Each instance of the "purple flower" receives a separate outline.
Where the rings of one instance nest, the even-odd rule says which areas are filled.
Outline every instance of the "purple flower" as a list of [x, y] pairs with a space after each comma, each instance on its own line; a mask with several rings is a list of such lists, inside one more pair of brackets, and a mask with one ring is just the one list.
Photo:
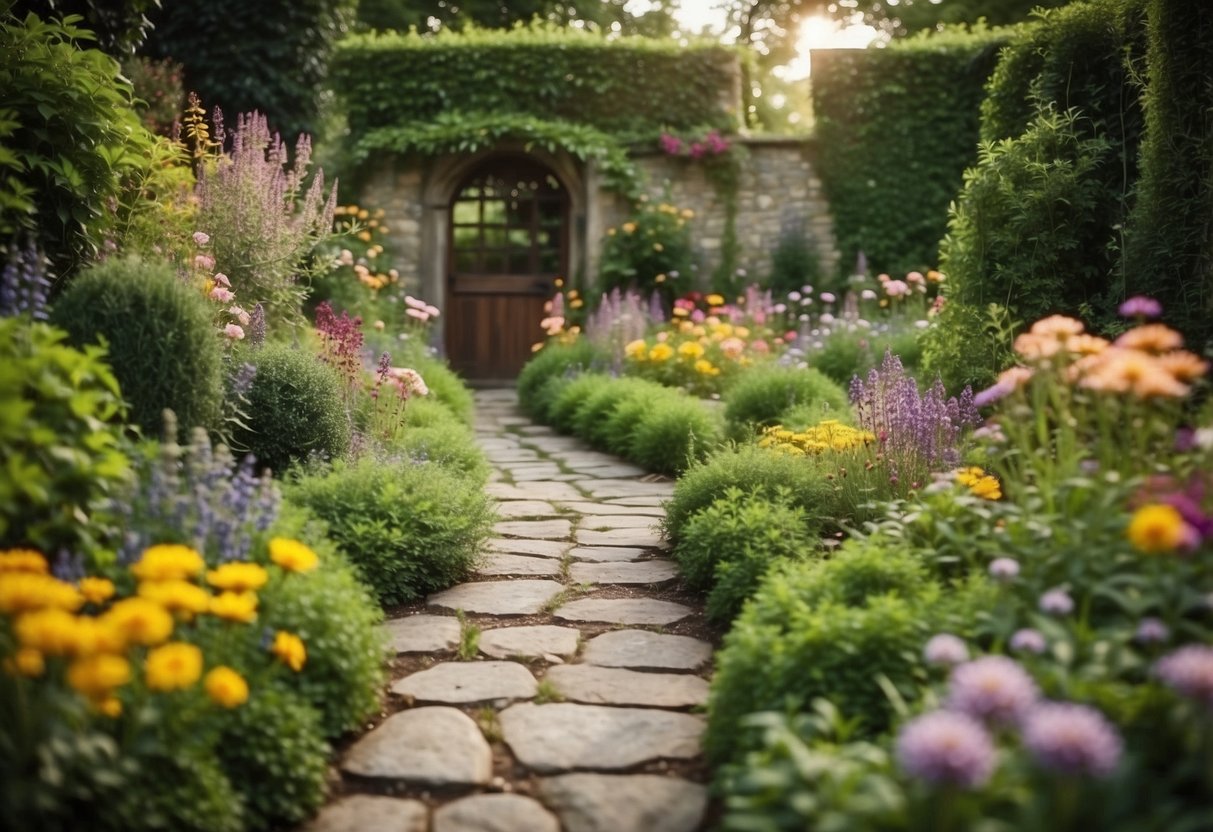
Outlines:
[[955, 666], [968, 660], [969, 652], [965, 642], [957, 636], [947, 633], [942, 633], [934, 636], [928, 641], [924, 648], [923, 655], [927, 664], [936, 665]]
[[1004, 656], [990, 655], [961, 665], [954, 669], [950, 678], [948, 703], [949, 707], [979, 719], [1004, 723], [1014, 723], [1034, 705], [1039, 695], [1037, 685], [1019, 663]]
[[1029, 628], [1022, 628], [1013, 634], [1009, 642], [1010, 648], [1017, 652], [1024, 652], [1036, 654], [1040, 654], [1044, 652], [1047, 646], [1044, 636], [1037, 630]]
[[993, 773], [996, 763], [995, 749], [991, 738], [981, 724], [965, 714], [947, 711], [936, 711], [916, 718], [903, 726], [897, 738], [895, 751], [899, 766], [911, 776], [938, 785], [953, 785], [972, 788], [985, 784]]
[[0, 274], [0, 317], [13, 317], [27, 313], [33, 320], [44, 320], [48, 319], [47, 304], [51, 284], [46, 275], [47, 261], [31, 243], [22, 248], [10, 246]]
[[1165, 642], [1170, 638], [1170, 631], [1166, 624], [1157, 618], [1147, 617], [1140, 620], [1133, 639], [1142, 644], [1153, 644]]
[[1161, 304], [1156, 300], [1142, 296], [1135, 296], [1122, 303], [1118, 310], [1121, 316], [1127, 318], [1157, 318], [1162, 312]]
[[1020, 574], [1020, 564], [1015, 559], [1004, 557], [1000, 557], [991, 562], [988, 568], [989, 574], [998, 581], [1006, 583], [1014, 580]]
[[1070, 595], [1063, 588], [1054, 588], [1044, 593], [1040, 598], [1038, 604], [1041, 611], [1051, 615], [1064, 616], [1070, 614], [1074, 608], [1074, 602]]
[[1070, 703], [1044, 703], [1033, 709], [1023, 721], [1023, 743], [1037, 763], [1048, 770], [1070, 775], [1105, 776], [1114, 770], [1121, 756], [1123, 743], [1116, 729], [1097, 711], [1085, 705]]
[[1154, 672], [1162, 682], [1184, 697], [1198, 701], [1208, 707], [1213, 709], [1213, 647], [1193, 644], [1181, 648], [1160, 659], [1154, 667]]

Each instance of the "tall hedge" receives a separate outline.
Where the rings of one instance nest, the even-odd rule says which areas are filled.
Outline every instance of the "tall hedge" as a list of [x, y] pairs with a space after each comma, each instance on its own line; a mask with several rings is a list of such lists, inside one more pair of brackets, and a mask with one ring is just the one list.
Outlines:
[[977, 159], [978, 115], [986, 82], [1007, 35], [996, 29], [972, 33], [956, 32], [895, 42], [886, 49], [813, 51], [812, 88], [816, 127], [813, 145], [819, 171], [833, 214], [842, 267], [849, 267], [862, 250], [874, 270], [895, 273], [935, 266], [939, 241], [945, 234], [948, 205], [960, 188], [963, 171]]

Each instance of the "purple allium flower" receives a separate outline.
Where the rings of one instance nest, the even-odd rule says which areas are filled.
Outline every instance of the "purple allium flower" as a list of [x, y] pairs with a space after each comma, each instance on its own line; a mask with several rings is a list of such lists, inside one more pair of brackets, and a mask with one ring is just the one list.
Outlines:
[[1038, 604], [1041, 611], [1051, 615], [1064, 616], [1070, 614], [1074, 608], [1074, 602], [1070, 595], [1063, 588], [1054, 588], [1044, 593], [1040, 598]]
[[903, 726], [896, 740], [896, 757], [901, 768], [912, 777], [938, 785], [953, 785], [969, 788], [981, 786], [991, 777], [996, 765], [996, 756], [993, 741], [981, 724], [965, 714], [948, 711], [937, 711], [917, 717]]
[[931, 637], [924, 648], [923, 655], [927, 664], [952, 666], [960, 664], [969, 659], [969, 651], [964, 641], [957, 636], [947, 633], [941, 633]]
[[1140, 620], [1134, 636], [1135, 640], [1142, 644], [1155, 644], [1167, 641], [1170, 636], [1170, 631], [1166, 624], [1157, 618], [1147, 617]]
[[993, 655], [980, 658], [955, 668], [950, 676], [948, 706], [979, 719], [1007, 723], [1014, 723], [1035, 704], [1039, 694], [1036, 684], [1020, 664], [1004, 656]]
[[1203, 703], [1206, 707], [1213, 708], [1213, 647], [1193, 644], [1181, 648], [1160, 659], [1154, 667], [1154, 672], [1162, 682], [1184, 697]]
[[1009, 644], [1010, 648], [1017, 652], [1024, 652], [1036, 654], [1040, 654], [1044, 652], [1047, 646], [1045, 638], [1039, 631], [1031, 628], [1024, 628], [1016, 631], [1011, 637]]
[[1015, 559], [1004, 557], [1000, 557], [991, 562], [988, 568], [989, 573], [992, 577], [1001, 582], [1008, 583], [1014, 580], [1020, 574], [1020, 564]]
[[1034, 708], [1025, 718], [1023, 726], [1023, 743], [1037, 763], [1048, 770], [1071, 775], [1105, 776], [1114, 770], [1121, 756], [1123, 744], [1119, 734], [1103, 715], [1088, 706], [1072, 703], [1043, 703]]
[[1157, 318], [1162, 312], [1161, 304], [1156, 300], [1142, 296], [1135, 296], [1122, 303], [1118, 310], [1121, 316], [1127, 318]]

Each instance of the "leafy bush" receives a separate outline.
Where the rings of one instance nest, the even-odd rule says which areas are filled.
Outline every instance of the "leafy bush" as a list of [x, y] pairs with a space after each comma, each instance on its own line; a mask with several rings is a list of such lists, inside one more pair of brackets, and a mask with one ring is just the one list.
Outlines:
[[465, 578], [476, 559], [479, 545], [486, 539], [493, 519], [491, 504], [477, 482], [434, 465], [411, 462], [380, 462], [366, 457], [355, 463], [337, 462], [330, 471], [303, 474], [287, 486], [287, 499], [307, 508], [329, 525], [329, 537], [344, 550], [365, 584], [373, 590], [382, 605], [407, 602], [445, 588]]
[[471, 426], [473, 420], [474, 400], [470, 390], [459, 376], [444, 362], [437, 358], [413, 358], [412, 365], [422, 376], [429, 390], [428, 398], [432, 398], [447, 406], [458, 420], [466, 426]]
[[[631, 402], [647, 401], [654, 393], [655, 388], [653, 382], [624, 376], [589, 393], [578, 410], [573, 421], [573, 432], [597, 448], [611, 449], [612, 444], [609, 438], [609, 427], [616, 412]], [[629, 427], [637, 419], [631, 418], [624, 420]], [[630, 439], [630, 428], [626, 439]]]
[[544, 388], [548, 381], [581, 369], [588, 369], [595, 363], [596, 350], [588, 340], [580, 339], [570, 344], [549, 343], [529, 360], [519, 373], [517, 387], [520, 406], [528, 415], [540, 421], [546, 421], [550, 398], [556, 392], [556, 388]]
[[708, 592], [707, 609], [708, 618], [718, 623], [727, 623], [737, 615], [770, 567], [779, 561], [802, 559], [818, 545], [817, 539], [809, 534], [809, 523], [804, 509], [793, 506], [789, 492], [779, 488], [773, 496], [746, 493], [736, 488], [728, 488], [722, 497], [692, 516], [684, 529], [674, 553], [685, 581], [694, 589]]
[[262, 465], [281, 471], [291, 463], [315, 455], [335, 457], [345, 453], [350, 441], [350, 425], [342, 402], [341, 381], [335, 370], [322, 363], [310, 352], [285, 343], [266, 345], [250, 353], [249, 360], [257, 369], [248, 397], [245, 425], [236, 429], [234, 439], [238, 446], [248, 448]]
[[693, 271], [690, 231], [686, 224], [691, 215], [666, 202], [656, 205], [641, 202], [632, 215], [618, 227], [609, 228], [601, 247], [598, 278], [600, 291], [605, 293], [615, 289], [632, 289], [646, 297], [654, 292], [660, 293], [668, 309], [674, 298], [680, 296], [692, 285]]
[[775, 292], [782, 293], [799, 290], [806, 285], [822, 286], [822, 269], [821, 260], [811, 237], [803, 229], [791, 228], [782, 232], [771, 256], [771, 269], [765, 286]]
[[452, 471], [460, 473], [472, 481], [483, 483], [487, 481], [490, 470], [484, 455], [477, 445], [473, 433], [459, 421], [453, 421], [424, 427], [411, 427], [405, 430], [400, 438], [392, 446], [394, 450], [402, 451], [416, 461], [433, 463]]
[[723, 433], [718, 416], [702, 402], [679, 391], [665, 389], [661, 397], [648, 403], [648, 408], [634, 425], [628, 445], [630, 452], [628, 458], [645, 468], [658, 473], [677, 474], [703, 458], [720, 443]]
[[814, 368], [800, 369], [773, 366], [757, 368], [743, 376], [726, 392], [724, 416], [732, 436], [739, 439], [752, 435], [755, 427], [775, 425], [788, 410], [797, 405], [818, 404], [844, 415], [849, 412], [847, 394], [839, 385]]
[[123, 72], [130, 79], [135, 97], [135, 108], [147, 129], [161, 136], [170, 136], [174, 123], [179, 121], [186, 99], [182, 65], [171, 60], [155, 61], [139, 55], [123, 61]]
[[548, 410], [546, 421], [559, 431], [572, 433], [577, 425], [579, 413], [588, 400], [605, 388], [610, 388], [612, 378], [595, 373], [583, 373], [573, 377], [563, 384], [555, 392]]
[[409, 399], [405, 412], [404, 420], [407, 429], [432, 428], [454, 423], [460, 423], [459, 419], [451, 408], [434, 398], [428, 396], [424, 397], [414, 397]]
[[212, 324], [212, 309], [205, 298], [176, 276], [169, 264], [126, 260], [112, 260], [90, 267], [69, 285], [52, 309], [51, 321], [66, 330], [76, 345], [96, 343], [102, 339], [109, 345], [111, 364], [130, 408], [130, 421], [149, 435], [157, 435], [163, 425], [163, 410], [173, 410], [182, 426], [214, 429], [219, 423], [223, 393], [222, 341]]

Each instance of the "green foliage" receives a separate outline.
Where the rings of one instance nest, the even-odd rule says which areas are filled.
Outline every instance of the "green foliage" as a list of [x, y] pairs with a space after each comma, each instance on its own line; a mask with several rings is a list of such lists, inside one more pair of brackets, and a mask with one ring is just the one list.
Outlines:
[[[922, 356], [921, 332], [909, 326], [907, 320], [899, 326], [894, 326], [887, 334], [873, 335], [870, 330], [848, 327], [836, 329], [822, 340], [822, 347], [811, 352], [806, 359], [810, 366], [841, 385], [848, 386], [855, 375], [863, 377], [872, 369], [878, 366], [888, 350], [901, 359], [903, 366], [912, 371], [920, 365]], [[841, 414], [813, 406], [809, 408], [794, 408], [795, 418], [788, 412], [782, 418], [786, 424], [809, 425], [828, 418], [846, 419]]]
[[609, 377], [595, 373], [583, 373], [572, 378], [560, 386], [556, 392], [548, 409], [546, 421], [560, 432], [573, 432], [580, 421], [579, 412], [589, 399], [599, 397], [604, 389], [609, 389], [613, 380]]
[[429, 390], [428, 399], [433, 399], [449, 408], [456, 419], [465, 426], [471, 426], [473, 421], [474, 401], [470, 390], [459, 376], [442, 360], [426, 356], [418, 356], [410, 359], [410, 364], [423, 378]]
[[782, 231], [775, 249], [771, 254], [771, 268], [765, 286], [778, 294], [799, 290], [806, 284], [817, 286], [822, 285], [822, 270], [821, 261], [813, 240], [803, 229], [793, 228]]
[[654, 292], [661, 293], [668, 311], [674, 298], [684, 294], [692, 285], [694, 263], [687, 220], [676, 207], [667, 203], [656, 205], [646, 202], [639, 204], [631, 216], [617, 228], [609, 229], [602, 245], [599, 265], [598, 288], [603, 293], [616, 289], [634, 289], [646, 297]]
[[695, 463], [704, 459], [722, 441], [723, 433], [718, 415], [701, 401], [681, 391], [663, 388], [660, 394], [655, 393], [648, 401], [648, 408], [634, 424], [628, 446], [630, 452], [627, 458], [648, 470], [671, 475], [679, 474]]
[[20, 21], [6, 13], [0, 13], [0, 171], [0, 239], [30, 232], [61, 274], [70, 272], [101, 250], [117, 217], [116, 210], [125, 177], [143, 166], [153, 141], [131, 108], [131, 90], [116, 61], [99, 50], [81, 48], [90, 35], [76, 26], [78, 17], [61, 22], [44, 22], [32, 13]]
[[135, 108], [147, 129], [161, 136], [170, 136], [174, 123], [179, 121], [186, 104], [186, 99], [183, 76], [183, 66], [171, 60], [155, 61], [141, 56], [137, 56], [123, 62], [123, 72], [130, 79], [135, 97]]
[[147, 14], [160, 6], [160, 0], [72, 0], [17, 0], [13, 5], [13, 13], [20, 15], [32, 12], [42, 18], [62, 18], [69, 15], [77, 15], [83, 18], [82, 25], [94, 34], [99, 49], [117, 58], [127, 57], [139, 48], [151, 27]]
[[466, 577], [476, 558], [480, 544], [486, 539], [493, 519], [491, 506], [479, 483], [436, 465], [401, 462], [381, 462], [365, 457], [355, 463], [337, 462], [330, 471], [303, 474], [286, 488], [287, 499], [306, 507], [329, 525], [329, 536], [347, 555], [365, 584], [373, 590], [382, 605], [407, 602], [448, 587]]
[[[611, 447], [610, 428], [614, 414], [629, 402], [644, 402], [651, 396], [654, 388], [649, 381], [623, 375], [612, 383], [602, 385], [588, 394], [577, 411], [573, 420], [572, 432], [586, 439], [591, 445], [601, 448]], [[630, 424], [635, 418], [622, 420]], [[615, 444], [625, 444], [624, 440]]]
[[813, 368], [801, 369], [778, 366], [763, 366], [747, 372], [726, 393], [724, 415], [732, 437], [740, 439], [753, 434], [754, 428], [773, 425], [779, 422], [787, 411], [798, 405], [815, 404], [844, 416], [849, 413], [850, 407], [847, 395], [843, 388], [819, 371]]
[[77, 346], [102, 342], [108, 345], [110, 361], [130, 409], [128, 419], [147, 435], [158, 435], [163, 425], [163, 410], [172, 409], [182, 427], [216, 428], [220, 419], [223, 394], [223, 347], [220, 335], [212, 324], [212, 305], [191, 285], [179, 279], [169, 264], [129, 260], [109, 260], [86, 269], [68, 287], [52, 308], [51, 321], [65, 330]]
[[590, 368], [597, 357], [595, 347], [586, 339], [579, 339], [570, 344], [549, 343], [529, 360], [520, 372], [517, 381], [517, 387], [520, 406], [526, 414], [540, 421], [545, 421], [552, 397], [558, 389], [554, 386], [548, 387], [548, 382], [578, 370]]
[[490, 470], [484, 454], [477, 446], [473, 432], [465, 425], [458, 421], [453, 420], [424, 427], [408, 427], [391, 447], [405, 453], [414, 460], [430, 462], [463, 475], [471, 480], [482, 483], [487, 481]]
[[1007, 40], [1004, 33], [980, 29], [972, 33], [957, 32], [896, 42], [884, 49], [822, 51], [815, 54], [812, 78], [816, 132], [813, 145], [834, 220], [841, 264], [850, 265], [863, 250], [875, 272], [902, 273], [915, 269], [923, 271], [935, 264], [938, 244], [946, 229], [946, 208], [960, 187], [963, 170], [975, 161], [979, 108], [998, 48]]
[[133, 757], [140, 777], [109, 804], [102, 803], [88, 808], [89, 813], [100, 811], [98, 828], [138, 832], [241, 832], [246, 829], [245, 807], [240, 791], [236, 788], [212, 753], [201, 753], [189, 746], [170, 749], [159, 746], [150, 750], [136, 749]]
[[770, 567], [778, 561], [801, 559], [817, 547], [817, 539], [809, 533], [809, 522], [805, 509], [792, 505], [789, 492], [778, 488], [774, 495], [744, 492], [734, 486], [706, 508], [694, 514], [684, 528], [674, 554], [686, 583], [698, 591], [708, 591], [707, 612], [709, 619], [718, 623], [728, 623], [737, 615]]
[[104, 361], [105, 349], [91, 345], [79, 351], [66, 345], [66, 335], [53, 327], [19, 318], [0, 319], [0, 472], [0, 547], [31, 545], [45, 552], [78, 551], [96, 542], [89, 522], [100, 503], [129, 476], [129, 464], [120, 449], [120, 438], [116, 425], [123, 412], [118, 383]]

